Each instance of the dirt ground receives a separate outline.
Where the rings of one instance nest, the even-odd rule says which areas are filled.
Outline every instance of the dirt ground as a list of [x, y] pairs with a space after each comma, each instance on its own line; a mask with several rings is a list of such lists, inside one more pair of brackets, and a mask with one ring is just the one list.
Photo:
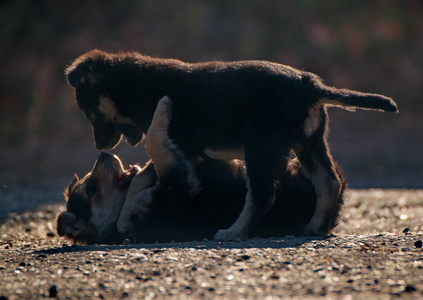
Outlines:
[[107, 298], [148, 299], [152, 298], [197, 299], [274, 299], [283, 298], [312, 299], [319, 298], [358, 299], [423, 298], [423, 190], [351, 190], [342, 222], [331, 237], [278, 237], [267, 239], [254, 238], [246, 241], [221, 243], [210, 241], [195, 241], [187, 243], [77, 246], [55, 234], [55, 216], [63, 207], [63, 203], [57, 204], [51, 199], [60, 199], [60, 191], [44, 189], [34, 196], [33, 200], [45, 203], [19, 213], [13, 213], [5, 209], [26, 195], [22, 190], [12, 188], [7, 191], [1, 190], [3, 219], [0, 241], [0, 299], [61, 298]]

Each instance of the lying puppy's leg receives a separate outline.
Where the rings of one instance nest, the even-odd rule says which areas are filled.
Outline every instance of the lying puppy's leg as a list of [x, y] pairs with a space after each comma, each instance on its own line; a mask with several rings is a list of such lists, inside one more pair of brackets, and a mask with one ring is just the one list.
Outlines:
[[315, 212], [312, 218], [304, 229], [304, 234], [309, 235], [318, 235], [327, 233], [331, 226], [331, 223], [338, 213], [338, 202], [341, 189], [341, 184], [339, 176], [337, 175], [336, 168], [327, 143], [327, 113], [325, 109], [321, 107], [320, 114], [320, 123], [317, 129], [302, 146], [295, 149], [295, 152], [299, 159], [305, 173], [313, 183], [317, 195]]
[[194, 171], [192, 164], [184, 154], [180, 151], [178, 147], [169, 137], [168, 130], [172, 117], [172, 101], [169, 97], [165, 96], [159, 101], [155, 111], [152, 122], [148, 130], [146, 140], [146, 149], [150, 157], [154, 163], [159, 180], [159, 185], [173, 186], [182, 191], [187, 192], [192, 196], [199, 192], [200, 183]]
[[118, 231], [122, 233], [128, 232], [131, 226], [131, 218], [133, 215], [137, 216], [141, 216], [149, 211], [149, 205], [152, 201], [151, 192], [153, 191], [150, 191], [151, 187], [157, 179], [157, 176], [154, 167], [153, 163], [149, 162], [132, 180], [131, 185], [130, 185], [121, 211], [119, 217], [117, 225]]

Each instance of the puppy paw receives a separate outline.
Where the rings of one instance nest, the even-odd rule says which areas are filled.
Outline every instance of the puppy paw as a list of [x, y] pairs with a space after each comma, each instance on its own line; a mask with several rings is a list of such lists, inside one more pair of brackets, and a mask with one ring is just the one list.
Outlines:
[[307, 236], [317, 236], [324, 235], [327, 233], [324, 229], [323, 231], [322, 228], [321, 224], [312, 220], [304, 227], [303, 233]]
[[123, 207], [119, 216], [117, 226], [118, 232], [123, 233], [127, 233], [130, 229], [132, 225], [131, 221], [131, 217], [134, 216], [143, 219], [147, 213], [149, 213], [151, 209], [150, 208], [152, 201], [152, 189], [147, 189], [140, 192], [132, 199], [126, 199]]
[[235, 232], [229, 229], [222, 229], [217, 232], [214, 237], [214, 240], [219, 241], [240, 241], [245, 240], [247, 239], [247, 235], [245, 234]]
[[131, 228], [131, 224], [130, 220], [133, 212], [127, 209], [122, 209], [121, 213], [119, 217], [117, 225], [117, 229], [119, 233], [125, 233], [129, 232], [130, 228]]
[[143, 217], [151, 211], [151, 205], [153, 201], [152, 194], [153, 188], [149, 188], [145, 190], [144, 190], [137, 194], [135, 198], [136, 205], [135, 214], [139, 217]]
[[155, 110], [152, 123], [152, 127], [155, 128], [155, 127], [167, 130], [167, 128], [172, 118], [172, 111], [173, 103], [171, 99], [167, 96], [163, 96], [159, 101]]
[[61, 213], [57, 216], [57, 231], [59, 235], [59, 236], [72, 235], [72, 234], [75, 230], [75, 226], [77, 218], [75, 215], [69, 212], [66, 211]]
[[173, 108], [173, 103], [170, 97], [166, 96], [165, 96], [161, 98], [158, 103], [157, 110], [163, 113], [165, 113], [171, 116], [172, 106]]

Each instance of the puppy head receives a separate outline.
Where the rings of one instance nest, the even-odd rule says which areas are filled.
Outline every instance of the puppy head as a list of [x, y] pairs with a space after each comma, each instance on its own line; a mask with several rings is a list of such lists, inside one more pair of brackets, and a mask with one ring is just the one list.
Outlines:
[[[75, 90], [75, 97], [79, 107], [86, 117], [91, 122], [95, 143], [98, 150], [113, 149], [121, 141], [122, 134], [126, 136], [130, 145], [135, 145], [139, 143], [142, 138], [142, 131], [136, 123], [131, 118], [122, 115], [116, 104], [120, 101], [125, 101], [125, 99], [118, 99], [120, 94], [119, 90], [121, 85], [120, 81], [124, 80], [122, 74], [119, 70], [125, 69], [118, 66], [123, 62], [117, 54], [111, 54], [98, 50], [93, 50], [84, 54], [75, 60], [65, 71], [68, 82]], [[126, 94], [121, 97], [127, 97]]]
[[117, 156], [101, 153], [98, 158], [91, 172], [81, 179], [76, 175], [65, 190], [64, 194], [67, 201], [66, 211], [59, 214], [57, 218], [57, 231], [60, 236], [65, 236], [76, 242], [92, 244], [93, 243], [120, 243], [127, 237], [117, 232], [117, 221], [125, 199], [126, 194], [132, 179], [141, 169], [137, 166], [133, 167], [129, 170], [124, 169], [121, 162]]

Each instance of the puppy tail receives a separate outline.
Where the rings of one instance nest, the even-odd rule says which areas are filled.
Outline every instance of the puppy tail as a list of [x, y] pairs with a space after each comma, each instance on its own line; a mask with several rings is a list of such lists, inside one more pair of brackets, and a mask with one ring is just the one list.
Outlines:
[[357, 108], [363, 109], [384, 111], [398, 113], [399, 111], [397, 106], [393, 99], [383, 95], [366, 93], [359, 92], [346, 89], [338, 89], [324, 86], [321, 90], [321, 95], [320, 102], [330, 106], [339, 106], [348, 110], [354, 110]]

